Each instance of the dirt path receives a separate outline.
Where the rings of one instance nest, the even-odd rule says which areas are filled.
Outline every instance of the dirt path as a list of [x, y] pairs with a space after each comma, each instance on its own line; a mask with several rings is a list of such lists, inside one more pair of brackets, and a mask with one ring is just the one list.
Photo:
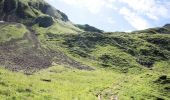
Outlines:
[[116, 95], [114, 95], [110, 97], [110, 100], [118, 100], [118, 96]]
[[[117, 95], [112, 95], [109, 100], [119, 100]], [[105, 99], [102, 99], [102, 95], [100, 93], [98, 96], [98, 100], [103, 100]]]
[[127, 75], [124, 75], [120, 80], [120, 82], [118, 82], [114, 83], [112, 87], [108, 88], [105, 89], [100, 92], [98, 96], [98, 100], [106, 100], [102, 98], [104, 97], [103, 96], [107, 93], [108, 96], [109, 94], [108, 99], [109, 100], [119, 100], [119, 92], [115, 90], [118, 90], [122, 87], [124, 83], [128, 82], [128, 81], [133, 79], [133, 78]]
[[30, 33], [30, 38], [28, 35], [29, 38], [27, 39], [31, 39], [32, 43], [33, 41], [34, 47], [35, 49], [36, 47], [36, 49], [41, 47], [39, 46], [41, 46], [39, 41], [36, 35], [35, 29], [34, 31], [31, 27], [27, 27], [27, 29], [28, 29]]

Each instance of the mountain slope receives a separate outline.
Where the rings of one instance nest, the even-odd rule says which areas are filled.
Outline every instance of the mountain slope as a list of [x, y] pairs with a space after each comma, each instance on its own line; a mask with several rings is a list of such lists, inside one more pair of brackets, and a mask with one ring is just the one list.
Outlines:
[[169, 24], [159, 28], [153, 28], [140, 31], [136, 31], [131, 33], [121, 32], [114, 32], [106, 33], [98, 29], [88, 25], [74, 25], [65, 14], [57, 10], [42, 0], [0, 0], [0, 19], [3, 20], [0, 24], [0, 98], [3, 100], [28, 100], [48, 100], [46, 99], [55, 100], [94, 100], [103, 99], [110, 100], [117, 98], [121, 100], [140, 100], [144, 99], [153, 100], [168, 100], [170, 97], [170, 50], [170, 45]]
[[[41, 42], [43, 41], [47, 41], [45, 39], [46, 36], [43, 34], [47, 34], [53, 32], [57, 34], [67, 33], [70, 34], [80, 32], [81, 30], [73, 25], [65, 14], [54, 8], [47, 3], [42, 0], [36, 0], [32, 1], [26, 0], [1, 0], [0, 7], [0, 12], [1, 16], [0, 17], [4, 22], [1, 22], [0, 25], [1, 29], [0, 30], [1, 35], [0, 48], [1, 59], [0, 60], [0, 64], [4, 66], [9, 69], [16, 71], [20, 71], [21, 70], [26, 73], [31, 73], [41, 69], [46, 68], [52, 65], [53, 62], [58, 63], [63, 63], [79, 69], [85, 69], [90, 70], [94, 69], [77, 62], [69, 57], [58, 50], [53, 50], [48, 47], [41, 46], [46, 44]], [[42, 31], [46, 33], [43, 33], [38, 31]], [[60, 59], [55, 60], [56, 57]]]
[[[0, 30], [1, 35], [0, 50], [1, 57], [0, 62], [0, 64], [11, 70], [17, 71], [21, 70], [27, 73], [31, 72], [31, 73], [44, 68], [50, 67], [54, 61], [55, 62], [60, 64], [64, 63], [68, 65], [72, 66], [79, 69], [87, 69], [91, 70], [93, 68], [90, 68], [77, 62], [56, 49], [57, 50], [53, 50], [48, 47], [43, 47], [43, 45], [47, 45], [44, 43], [42, 44], [40, 39], [37, 37], [42, 35], [40, 34], [39, 34], [30, 27], [24, 26], [23, 24], [15, 23], [6, 23], [6, 22], [0, 24], [1, 29]], [[55, 58], [56, 57], [59, 59], [55, 60]]]

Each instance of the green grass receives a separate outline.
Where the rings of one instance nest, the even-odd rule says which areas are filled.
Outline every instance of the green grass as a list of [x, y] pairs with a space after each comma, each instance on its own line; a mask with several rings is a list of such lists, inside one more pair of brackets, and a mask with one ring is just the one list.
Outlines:
[[[162, 75], [167, 75], [169, 77], [170, 74], [167, 72], [169, 72], [169, 68], [167, 68], [169, 63], [165, 62], [160, 62], [154, 65], [155, 69], [151, 70], [147, 70], [147, 71], [141, 74], [137, 75], [136, 76], [132, 75], [127, 76], [127, 79], [125, 79], [125, 82], [120, 85], [117, 89], [118, 94], [121, 100], [133, 100], [131, 99], [137, 100], [141, 100], [141, 98], [145, 99], [146, 100], [155, 100], [159, 98], [161, 98], [165, 100], [168, 100], [170, 97], [169, 92], [166, 92], [163, 88], [166, 86], [170, 86], [169, 84], [156, 84], [155, 81], [156, 80]], [[166, 67], [167, 71], [161, 71], [165, 69], [160, 67]]]
[[[71, 69], [65, 68], [61, 66], [57, 66], [41, 71], [30, 76], [27, 76], [21, 73], [12, 72], [2, 69], [0, 69], [0, 80], [1, 78], [0, 87], [0, 95], [1, 99], [18, 100], [24, 99], [27, 100], [48, 100], [54, 99], [67, 100], [95, 100], [97, 95], [102, 89], [107, 88], [113, 83], [117, 80], [121, 78], [122, 75], [118, 74], [119, 73], [114, 73], [111, 71], [102, 70], [90, 71], [82, 71], [74, 69]], [[51, 82], [46, 82], [41, 80], [44, 80], [42, 79], [51, 80]]]
[[[120, 100], [170, 100], [170, 34], [158, 34], [160, 28], [138, 31], [131, 33], [118, 32], [110, 33], [101, 33], [85, 32], [74, 25], [70, 22], [64, 22], [60, 19], [54, 19], [54, 24], [49, 27], [45, 28], [40, 27], [36, 24], [31, 27], [35, 30], [36, 36], [34, 37], [28, 36], [21, 40], [15, 41], [13, 42], [19, 46], [11, 52], [9, 48], [1, 47], [5, 50], [0, 50], [5, 56], [3, 59], [10, 58], [10, 54], [17, 56], [12, 59], [22, 56], [27, 50], [31, 51], [35, 41], [31, 40], [32, 39], [37, 37], [39, 41], [37, 41], [41, 46], [34, 52], [27, 52], [33, 55], [34, 53], [38, 55], [42, 52], [47, 54], [42, 55], [48, 55], [47, 49], [56, 52], [60, 51], [66, 55], [72, 60], [91, 67], [95, 69], [95, 70], [90, 71], [74, 69], [74, 65], [70, 66], [66, 65], [56, 65], [49, 68], [41, 70], [30, 75], [25, 75], [22, 70], [19, 72], [12, 72], [0, 66], [0, 100], [71, 100], [98, 100], [98, 95], [101, 95], [102, 100], [109, 100], [116, 97]], [[8, 43], [8, 41], [22, 38], [26, 32], [32, 33], [27, 30], [26, 25], [20, 24], [1, 23], [0, 26], [0, 43]], [[22, 9], [25, 15], [30, 18], [21, 20], [18, 22], [29, 23], [34, 19], [41, 15], [45, 15], [45, 13], [34, 7], [29, 6], [29, 0], [18, 0], [21, 1], [23, 6], [26, 6], [26, 9]], [[41, 0], [31, 0], [33, 4], [37, 3], [38, 4], [45, 5], [46, 3]], [[5, 47], [13, 47], [10, 44]], [[59, 11], [55, 13], [60, 15]], [[163, 31], [168, 31], [168, 29], [164, 29]], [[6, 63], [11, 63], [7, 61]]]
[[[97, 96], [101, 93], [103, 100], [107, 100], [113, 96], [117, 96], [121, 100], [139, 100], [143, 99], [148, 100], [156, 100], [157, 98], [161, 98], [167, 100], [170, 96], [167, 92], [163, 90], [163, 87], [170, 86], [167, 84], [157, 84], [153, 81], [155, 81], [162, 75], [166, 75], [170, 77], [169, 71], [170, 71], [169, 67], [166, 66], [170, 63], [164, 62], [160, 62], [155, 65], [154, 70], [146, 70], [140, 74], [132, 74], [128, 73], [124, 74], [111, 70], [97, 69], [94, 71], [86, 71], [67, 68], [60, 66], [54, 66], [48, 69], [45, 69], [39, 72], [32, 74], [34, 75], [27, 76], [19, 72], [11, 72], [1, 68], [0, 71], [0, 98], [4, 100], [41, 100], [51, 100], [55, 99], [60, 100], [97, 100]], [[167, 68], [167, 69], [164, 72], [164, 68]]]
[[[77, 35], [63, 36], [63, 40], [66, 40], [62, 43], [67, 47], [70, 52], [76, 55], [78, 55], [85, 58], [91, 58], [91, 56], [95, 58], [97, 57], [95, 55], [91, 55], [91, 52], [96, 49], [99, 54], [104, 51], [102, 50], [108, 47], [105, 46], [109, 46], [113, 48], [118, 48], [116, 49], [120, 51], [114, 51], [114, 49], [110, 50], [108, 49], [106, 53], [110, 54], [109, 53], [108, 51], [109, 51], [113, 52], [111, 58], [115, 55], [113, 54], [114, 52], [116, 56], [120, 56], [120, 52], [122, 56], [123, 54], [122, 58], [126, 57], [125, 60], [131, 56], [131, 58], [134, 58], [135, 62], [136, 62], [141, 65], [147, 67], [152, 67], [155, 62], [163, 60], [167, 60], [170, 59], [170, 53], [168, 49], [168, 46], [163, 46], [168, 43], [169, 43], [169, 35], [165, 35], [161, 34], [158, 36], [164, 38], [160, 41], [165, 41], [161, 43], [159, 43], [150, 41], [145, 37], [153, 37], [153, 38], [157, 35], [143, 34], [136, 34], [118, 33], [114, 33], [106, 34], [108, 33], [103, 34], [95, 33], [84, 33]], [[96, 48], [99, 46], [101, 46], [101, 48]], [[127, 56], [128, 54], [129, 56], [129, 57]], [[158, 41], [160, 40], [155, 40]], [[130, 62], [132, 61], [127, 61]]]
[[[101, 94], [103, 99], [107, 100], [113, 97], [117, 97], [121, 100], [151, 100], [163, 99], [167, 100], [170, 98], [169, 91], [164, 88], [170, 88], [169, 83], [165, 84], [160, 84], [155, 82], [161, 76], [166, 74], [170, 78], [169, 56], [169, 52], [164, 43], [169, 40], [169, 35], [147, 34], [131, 34], [117, 33], [106, 34], [84, 33], [81, 34], [73, 35], [66, 34], [68, 35], [49, 35], [53, 37], [46, 42], [49, 47], [53, 49], [58, 49], [77, 61], [81, 62], [86, 65], [93, 66], [98, 71], [105, 69], [108, 75], [110, 69], [112, 74], [117, 74], [113, 76], [112, 83], [109, 87], [96, 90], [95, 94]], [[138, 59], [146, 63], [151, 61], [150, 60], [154, 59], [154, 63], [153, 63], [152, 67], [148, 68], [142, 64], [138, 63]], [[107, 64], [111, 67], [106, 67], [102, 65], [102, 60], [100, 58], [104, 55], [108, 55], [110, 58], [103, 62], [105, 64], [109, 63]], [[153, 40], [158, 37], [164, 42], [159, 43], [150, 41], [147, 40], [153, 37]], [[88, 98], [88, 96], [84, 96], [84, 98], [78, 98], [81, 100], [85, 98], [85, 100], [93, 100], [93, 98]], [[125, 67], [128, 71], [125, 71], [125, 73], [121, 73], [123, 72], [117, 70], [124, 70]], [[106, 77], [104, 73], [103, 75], [107, 80], [107, 75]], [[114, 80], [115, 77], [119, 79]], [[128, 63], [124, 63], [125, 60]], [[97, 78], [101, 76], [96, 76]], [[89, 78], [91, 77], [93, 76], [89, 76]]]
[[130, 65], [133, 69], [133, 67], [141, 66], [137, 63], [136, 62], [135, 57], [134, 57], [129, 54], [124, 52], [116, 47], [114, 47], [109, 45], [107, 46], [98, 46], [93, 50], [92, 51], [91, 55], [95, 57], [100, 60], [101, 64], [105, 65], [107, 67], [111, 67], [117, 69], [121, 68], [120, 69], [120, 70], [123, 69], [125, 70], [130, 69]]
[[[61, 51], [69, 57], [74, 60], [94, 68], [94, 71], [89, 71], [73, 69], [73, 66], [63, 65], [58, 65], [45, 69], [41, 70], [37, 72], [32, 75], [25, 75], [21, 72], [12, 72], [4, 68], [0, 68], [0, 99], [5, 100], [74, 100], [98, 100], [97, 97], [100, 93], [103, 100], [108, 100], [112, 98], [118, 97], [119, 100], [156, 100], [163, 99], [168, 100], [170, 97], [169, 93], [170, 83], [169, 85], [170, 77], [170, 60], [169, 41], [169, 35], [157, 34], [148, 34], [144, 33], [140, 34], [112, 33], [105, 33], [101, 34], [97, 33], [77, 33], [79, 30], [72, 25], [68, 23], [62, 23], [56, 21], [54, 25], [50, 27], [46, 28], [41, 28], [36, 25], [33, 26], [36, 32], [36, 35], [40, 41], [41, 46], [40, 50], [44, 50], [49, 49], [56, 51]], [[0, 25], [1, 29], [0, 28], [1, 37], [0, 42], [4, 42], [20, 38], [28, 31], [24, 25], [13, 24], [9, 25]], [[24, 48], [34, 45], [30, 42], [26, 40], [22, 41], [19, 41], [16, 43]], [[167, 76], [167, 79], [160, 80], [160, 76]], [[152, 66], [145, 66], [145, 64], [150, 64], [151, 61]], [[163, 84], [162, 82], [168, 82]]]
[[0, 42], [4, 42], [9, 41], [12, 39], [18, 39], [23, 37], [26, 32], [28, 32], [28, 31], [24, 25], [20, 24], [1, 24], [0, 27], [0, 36], [1, 34], [0, 38]]
[[[31, 75], [25, 75], [21, 72], [12, 72], [2, 68], [0, 70], [0, 98], [6, 100], [54, 100], [98, 100], [97, 97], [100, 93], [103, 100], [108, 100], [117, 97], [121, 100], [152, 100], [163, 99], [168, 100], [170, 97], [168, 88], [170, 87], [169, 83], [161, 84], [162, 81], [169, 81], [170, 74], [169, 59], [162, 59], [160, 55], [155, 54], [152, 50], [165, 51], [167, 52], [167, 58], [169, 53], [168, 49], [159, 44], [148, 41], [148, 38], [156, 37], [158, 36], [151, 35], [150, 37], [146, 36], [149, 34], [133, 34], [133, 36], [125, 34], [103, 34], [105, 35], [85, 33], [79, 34], [61, 34], [55, 33], [47, 34], [50, 29], [46, 28], [42, 28], [36, 29], [39, 27], [35, 26], [34, 27], [39, 35], [36, 35], [39, 37], [42, 47], [61, 51], [71, 58], [81, 63], [96, 68], [92, 71], [79, 70], [71, 68], [71, 66], [62, 65], [58, 65], [42, 70]], [[137, 62], [137, 55], [145, 56], [146, 58], [153, 57], [157, 58], [154, 63], [152, 68], [148, 68], [144, 66]], [[155, 82], [163, 75], [166, 75], [168, 78], [159, 82]], [[144, 50], [149, 53], [147, 55], [143, 54], [141, 50]], [[161, 34], [164, 41], [170, 38], [165, 35], [165, 40]], [[24, 32], [26, 31], [21, 31], [21, 32], [17, 30], [16, 34]], [[19, 38], [20, 35], [16, 35], [15, 38]], [[107, 68], [104, 64], [108, 64]], [[134, 53], [128, 51], [130, 50]], [[24, 28], [20, 28], [23, 30]]]

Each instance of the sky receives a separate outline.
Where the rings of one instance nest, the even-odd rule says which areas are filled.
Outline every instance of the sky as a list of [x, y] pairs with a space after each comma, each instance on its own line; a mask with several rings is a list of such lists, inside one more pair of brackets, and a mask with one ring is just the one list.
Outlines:
[[140, 30], [153, 27], [160, 27], [168, 23], [170, 23], [170, 0], [46, 0], [46, 1], [57, 9], [65, 13], [73, 23], [78, 24], [87, 24], [91, 25], [108, 32], [119, 31], [125, 31], [127, 32], [136, 30]]

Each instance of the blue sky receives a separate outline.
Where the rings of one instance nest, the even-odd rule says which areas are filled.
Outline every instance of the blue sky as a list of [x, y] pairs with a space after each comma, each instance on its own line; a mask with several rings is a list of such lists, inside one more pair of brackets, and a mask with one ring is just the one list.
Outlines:
[[105, 31], [128, 31], [146, 29], [146, 28], [163, 26], [165, 24], [170, 23], [170, 0], [45, 0], [52, 5], [57, 9], [58, 9], [68, 15], [69, 19], [74, 23], [79, 24], [88, 24], [96, 27], [101, 29]]

